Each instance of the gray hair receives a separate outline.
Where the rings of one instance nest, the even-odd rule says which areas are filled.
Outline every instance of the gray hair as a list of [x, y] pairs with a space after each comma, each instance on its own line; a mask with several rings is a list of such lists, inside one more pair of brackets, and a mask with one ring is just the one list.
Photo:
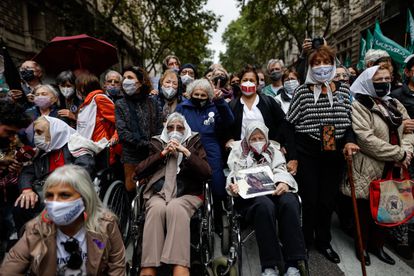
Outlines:
[[119, 72], [112, 70], [108, 71], [105, 75], [105, 80], [106, 82], [110, 74], [111, 75], [116, 75], [119, 79], [121, 83], [123, 79], [123, 77]]
[[365, 55], [364, 60], [365, 67], [368, 67], [368, 65], [370, 62], [374, 63], [381, 58], [386, 57], [390, 57], [390, 56], [386, 51], [378, 49], [371, 49], [367, 51]]
[[266, 66], [267, 71], [269, 71], [271, 66], [275, 64], [279, 63], [283, 70], [284, 64], [283, 60], [279, 59], [271, 59], [268, 61], [267, 68]]
[[68, 82], [73, 85], [75, 85], [75, 77], [72, 71], [68, 70], [66, 71], [62, 71], [56, 78], [56, 84], [59, 85], [63, 84], [67, 82]]
[[94, 233], [104, 234], [103, 229], [100, 229], [100, 224], [99, 220], [103, 217], [104, 213], [108, 211], [103, 205], [96, 192], [89, 174], [84, 168], [76, 165], [65, 165], [58, 168], [51, 173], [47, 179], [43, 187], [43, 193], [45, 194], [50, 187], [61, 184], [67, 184], [69, 185], [80, 194], [83, 200], [86, 214], [85, 227], [87, 231], [96, 232]]
[[213, 86], [212, 85], [210, 81], [204, 78], [200, 79], [198, 79], [194, 81], [187, 86], [187, 90], [186, 91], [188, 96], [189, 94], [190, 98], [194, 90], [199, 89], [206, 91], [210, 100], [213, 98], [214, 94]]
[[53, 94], [56, 98], [57, 100], [56, 104], [59, 106], [60, 105], [59, 94], [58, 92], [52, 85], [48, 84], [42, 84], [44, 85], [40, 85], [34, 89], [33, 94], [35, 94], [37, 90], [43, 88], [47, 90]]

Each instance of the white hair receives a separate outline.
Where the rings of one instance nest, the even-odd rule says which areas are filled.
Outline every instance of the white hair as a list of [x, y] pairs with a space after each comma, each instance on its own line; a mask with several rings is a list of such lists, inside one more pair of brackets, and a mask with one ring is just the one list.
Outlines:
[[187, 95], [191, 96], [194, 91], [194, 90], [198, 89], [205, 90], [203, 91], [207, 92], [208, 98], [211, 100], [213, 98], [214, 94], [214, 90], [212, 85], [210, 81], [204, 78], [200, 79], [198, 79], [194, 81], [187, 86], [187, 91], [186, 89]]
[[284, 63], [283, 60], [279, 59], [270, 59], [268, 62], [267, 67], [267, 71], [269, 71], [271, 66], [278, 63], [282, 68], [284, 67]]
[[89, 174], [84, 168], [76, 165], [65, 165], [58, 168], [51, 173], [47, 179], [43, 187], [43, 193], [46, 194], [46, 191], [51, 187], [61, 184], [68, 184], [81, 195], [85, 208], [86, 215], [85, 228], [87, 231], [104, 234], [104, 230], [100, 228], [100, 220], [105, 212], [110, 212], [103, 205], [96, 192]]
[[33, 94], [35, 94], [37, 90], [42, 89], [42, 88], [47, 90], [51, 93], [56, 97], [56, 103], [59, 107], [60, 105], [59, 94], [58, 92], [52, 85], [48, 84], [43, 84], [38, 86], [34, 89]]
[[368, 64], [371, 62], [375, 63], [375, 62], [381, 58], [386, 57], [390, 57], [390, 56], [386, 51], [378, 49], [371, 49], [367, 51], [365, 55], [364, 60], [365, 67], [368, 67]]
[[105, 78], [104, 78], [106, 82], [108, 79], [109, 75], [116, 75], [122, 83], [123, 77], [119, 72], [112, 70], [108, 71], [105, 75]]

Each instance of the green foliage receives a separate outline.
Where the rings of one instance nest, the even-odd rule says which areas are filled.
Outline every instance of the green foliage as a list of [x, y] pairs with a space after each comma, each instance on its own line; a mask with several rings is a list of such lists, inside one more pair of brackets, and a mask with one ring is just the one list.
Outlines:
[[[326, 1], [318, 0], [268, 0], [248, 1], [246, 5], [242, 5], [245, 1], [239, 0], [242, 7], [240, 17], [236, 20], [231, 22], [222, 36], [223, 41], [227, 47], [227, 51], [220, 54], [220, 60], [224, 67], [232, 72], [238, 71], [247, 63], [260, 67], [266, 64], [269, 59], [274, 58], [283, 58], [283, 52], [286, 41], [290, 44], [295, 43], [300, 49], [304, 38], [309, 37], [314, 33], [317, 36], [326, 36], [329, 31], [331, 8], [331, 2], [336, 0], [330, 0]], [[312, 20], [312, 12], [314, 11], [313, 22]]]

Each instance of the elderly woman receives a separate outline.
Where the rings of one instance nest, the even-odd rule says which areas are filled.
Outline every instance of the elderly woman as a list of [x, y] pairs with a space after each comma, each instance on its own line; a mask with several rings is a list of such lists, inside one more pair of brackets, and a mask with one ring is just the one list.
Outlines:
[[299, 81], [299, 77], [297, 72], [293, 70], [289, 69], [288, 69], [284, 71], [283, 78], [282, 77], [283, 84], [283, 88], [280, 89], [278, 93], [274, 98], [276, 101], [281, 107], [285, 114], [289, 110], [290, 104], [296, 88], [300, 85]]
[[359, 151], [358, 146], [353, 143], [354, 139], [351, 124], [351, 111], [349, 87], [339, 82], [332, 82], [335, 75], [335, 53], [327, 46], [321, 46], [310, 54], [308, 58], [309, 66], [305, 83], [297, 88], [287, 115], [287, 120], [294, 125], [296, 133], [295, 137], [299, 164], [297, 174], [297, 179], [299, 186], [299, 192], [303, 200], [303, 230], [308, 249], [315, 244], [317, 249], [330, 261], [336, 263], [340, 263], [340, 258], [331, 246], [331, 235], [330, 230], [331, 218], [335, 204], [335, 200], [343, 175], [344, 162], [343, 149], [349, 154]]
[[[212, 190], [214, 198], [215, 207], [221, 208], [220, 202], [223, 198], [225, 194], [225, 177], [223, 173], [223, 168], [222, 153], [220, 143], [221, 138], [220, 134], [224, 132], [233, 123], [234, 119], [233, 113], [225, 100], [220, 90], [214, 91], [210, 82], [206, 79], [199, 79], [190, 84], [187, 89], [187, 94], [191, 97], [177, 106], [176, 111], [184, 115], [192, 130], [201, 134], [201, 141], [207, 153], [207, 159], [212, 171]], [[221, 221], [220, 209], [216, 209], [216, 218]]]
[[[306, 259], [305, 245], [300, 220], [300, 207], [295, 194], [297, 190], [297, 183], [287, 169], [285, 159], [277, 142], [269, 140], [268, 136], [269, 130], [262, 122], [256, 121], [248, 124], [246, 128], [246, 134], [243, 140], [234, 143], [228, 159], [228, 166], [231, 171], [227, 179], [227, 188], [230, 194], [235, 196], [235, 206], [246, 220], [251, 223], [255, 229], [263, 275], [270, 276], [278, 276], [283, 259], [287, 270], [287, 275], [299, 275], [299, 269]], [[272, 172], [275, 189], [272, 195], [244, 199], [238, 196], [239, 188], [235, 180], [239, 170], [258, 166], [269, 166]], [[278, 220], [280, 241], [279, 241], [276, 228], [276, 220]], [[283, 254], [279, 243], [283, 245]]]
[[233, 99], [233, 97], [232, 90], [229, 90], [228, 88], [229, 76], [226, 70], [222, 67], [218, 67], [214, 69], [213, 69], [212, 73], [211, 80], [214, 86], [217, 90], [220, 90], [223, 95], [224, 99], [229, 101]]
[[33, 91], [34, 97], [34, 102], [35, 106], [25, 111], [31, 117], [34, 122], [39, 116], [45, 115], [54, 117], [58, 117], [58, 111], [59, 95], [57, 91], [50, 85], [40, 85]]
[[276, 59], [272, 59], [268, 61], [267, 67], [267, 71], [269, 76], [271, 80], [271, 84], [268, 85], [263, 88], [262, 93], [265, 95], [269, 96], [274, 97], [278, 94], [280, 89], [283, 88], [282, 78], [283, 76], [284, 64], [282, 60]]
[[[370, 214], [369, 187], [372, 180], [382, 178], [391, 169], [396, 177], [398, 177], [402, 167], [407, 168], [411, 161], [413, 154], [414, 134], [404, 132], [403, 120], [410, 119], [403, 105], [397, 100], [389, 97], [392, 77], [390, 68], [386, 65], [369, 67], [359, 76], [351, 87], [355, 100], [352, 105], [352, 127], [355, 133], [357, 141], [362, 151], [353, 157], [353, 172], [361, 226], [361, 232], [364, 249], [372, 252], [382, 261], [391, 265], [396, 263], [383, 249], [386, 230], [375, 224]], [[350, 187], [345, 183], [342, 187], [342, 192], [350, 197]], [[365, 260], [369, 264], [371, 259], [365, 250]]]
[[201, 196], [203, 192], [203, 184], [211, 175], [211, 170], [206, 159], [206, 154], [200, 140], [200, 135], [192, 132], [184, 117], [178, 113], [173, 113], [168, 117], [165, 127], [160, 136], [152, 137], [149, 157], [137, 165], [135, 178], [141, 183], [147, 183], [143, 193], [146, 201], [146, 215], [143, 236], [143, 244], [141, 264], [142, 268], [141, 275], [155, 275], [156, 269], [161, 263], [173, 265], [173, 275], [189, 275], [190, 259], [190, 219], [195, 211], [202, 203]]
[[39, 194], [45, 178], [57, 168], [67, 164], [76, 164], [82, 166], [92, 175], [95, 167], [95, 162], [93, 154], [86, 154], [86, 151], [77, 154], [70, 151], [68, 145], [71, 135], [75, 133], [75, 130], [61, 120], [47, 116], [43, 116], [34, 121], [34, 132], [35, 130], [34, 143], [38, 150], [37, 154], [30, 165], [24, 166], [18, 181], [20, 194], [15, 203], [16, 207], [14, 211], [15, 214], [16, 228], [19, 229], [29, 220], [33, 218], [40, 210], [43, 202], [39, 202]]
[[160, 81], [158, 99], [159, 104], [162, 110], [163, 118], [165, 122], [168, 116], [174, 112], [178, 104], [183, 101], [182, 90], [183, 89], [181, 79], [174, 70], [168, 69], [161, 75]]
[[125, 250], [115, 217], [110, 211], [104, 208], [95, 191], [90, 177], [87, 171], [78, 166], [66, 165], [55, 170], [47, 179], [43, 187], [45, 198], [45, 208], [41, 214], [28, 223], [23, 236], [7, 255], [0, 269], [0, 275], [24, 275], [28, 272], [29, 274], [46, 276], [57, 275], [125, 275]]

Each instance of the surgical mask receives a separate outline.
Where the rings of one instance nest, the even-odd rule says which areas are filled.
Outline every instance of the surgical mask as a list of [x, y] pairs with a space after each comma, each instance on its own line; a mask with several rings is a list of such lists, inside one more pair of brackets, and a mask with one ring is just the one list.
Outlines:
[[130, 96], [136, 93], [137, 89], [136, 85], [136, 81], [131, 79], [125, 79], [122, 84], [122, 86], [126, 94]]
[[21, 71], [20, 70], [20, 74], [23, 80], [27, 82], [34, 80], [36, 78], [34, 74], [34, 70], [29, 69], [25, 69]]
[[250, 147], [254, 149], [258, 154], [261, 154], [262, 153], [264, 148], [266, 144], [266, 142], [262, 141], [258, 141], [260, 142], [254, 142], [250, 144]]
[[60, 87], [60, 90], [62, 94], [65, 98], [70, 98], [72, 96], [75, 91], [73, 87]]
[[253, 95], [256, 91], [256, 86], [253, 82], [247, 81], [248, 82], [243, 82], [241, 85], [241, 90], [244, 95], [248, 96]]
[[67, 202], [49, 201], [45, 200], [45, 203], [48, 216], [56, 225], [68, 225], [72, 223], [83, 213], [85, 208], [84, 205], [83, 200], [84, 199], [80, 198], [75, 200]]
[[265, 86], [265, 82], [263, 81], [259, 81], [259, 84], [257, 89], [259, 90], [257, 91], [261, 91]]
[[199, 107], [204, 107], [207, 103], [207, 99], [204, 99], [194, 98], [192, 96], [191, 101], [194, 105], [195, 106], [201, 108]]
[[373, 84], [375, 91], [376, 95], [381, 98], [389, 94], [391, 86], [389, 82], [382, 82], [380, 83], [373, 83]]
[[324, 65], [320, 66], [314, 67], [311, 68], [311, 72], [315, 80], [321, 83], [323, 83], [330, 80], [334, 67], [333, 65]]
[[34, 134], [34, 143], [37, 148], [46, 152], [49, 147], [50, 143], [48, 142], [46, 142], [46, 140], [45, 136], [41, 135]]
[[185, 76], [181, 76], [181, 80], [184, 85], [188, 85], [189, 84], [193, 81], [194, 81], [194, 77], [193, 79], [192, 77], [188, 75], [183, 75]]
[[118, 86], [112, 86], [110, 85], [106, 87], [106, 90], [109, 95], [114, 96], [118, 96], [120, 92], [120, 87]]
[[176, 94], [177, 93], [177, 89], [175, 89], [171, 86], [172, 87], [166, 87], [162, 86], [162, 92], [165, 98], [168, 100], [172, 99]]
[[272, 81], [279, 81], [282, 77], [283, 74], [282, 71], [275, 71], [271, 73], [270, 77]]
[[181, 143], [184, 137], [184, 134], [178, 131], [174, 131], [176, 130], [169, 132], [168, 135], [169, 140], [174, 139]]
[[285, 81], [284, 83], [284, 87], [287, 92], [290, 96], [292, 96], [295, 90], [299, 85], [299, 84], [298, 80], [288, 80], [290, 81]]
[[51, 100], [49, 96], [36, 96], [35, 95], [34, 100], [35, 105], [42, 109], [44, 109], [49, 108], [52, 104]]

